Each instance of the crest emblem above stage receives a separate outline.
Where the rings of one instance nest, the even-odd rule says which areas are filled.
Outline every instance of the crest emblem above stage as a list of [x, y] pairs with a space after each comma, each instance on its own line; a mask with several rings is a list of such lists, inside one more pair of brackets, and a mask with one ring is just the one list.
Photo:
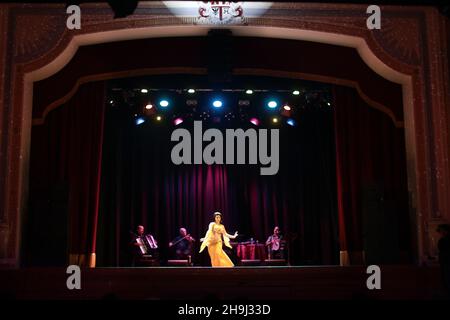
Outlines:
[[204, 1], [199, 3], [199, 12], [198, 23], [215, 24], [225, 24], [242, 23], [244, 15], [244, 10], [242, 6], [242, 2], [222, 1]]
[[197, 24], [209, 24], [213, 25], [222, 24], [241, 24], [245, 23], [246, 18], [254, 17], [258, 17], [262, 15], [272, 6], [272, 2], [259, 2], [237, 1], [164, 1], [164, 3], [169, 10], [175, 15], [179, 17], [194, 17]]

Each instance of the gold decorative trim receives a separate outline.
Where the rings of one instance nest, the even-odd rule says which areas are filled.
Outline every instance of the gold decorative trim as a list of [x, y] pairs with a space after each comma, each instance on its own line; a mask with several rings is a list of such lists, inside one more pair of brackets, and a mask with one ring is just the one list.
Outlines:
[[96, 266], [96, 253], [91, 253], [89, 263], [89, 268], [95, 268]]
[[340, 266], [349, 266], [350, 264], [350, 262], [348, 252], [347, 250], [343, 250], [345, 251], [340, 251]]

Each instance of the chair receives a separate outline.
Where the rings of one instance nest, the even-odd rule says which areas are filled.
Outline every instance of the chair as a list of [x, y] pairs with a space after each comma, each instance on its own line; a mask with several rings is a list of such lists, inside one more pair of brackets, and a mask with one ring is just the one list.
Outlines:
[[143, 255], [138, 258], [137, 258], [135, 262], [136, 266], [141, 267], [145, 267], [158, 266], [160, 265], [159, 260], [155, 257], [151, 255]]

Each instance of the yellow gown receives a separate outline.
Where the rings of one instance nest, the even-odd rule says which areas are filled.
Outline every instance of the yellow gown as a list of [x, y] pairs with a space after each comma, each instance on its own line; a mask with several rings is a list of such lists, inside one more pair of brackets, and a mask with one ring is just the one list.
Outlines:
[[[222, 243], [224, 242], [227, 247], [231, 248], [229, 236], [226, 231], [224, 226], [221, 224], [216, 224], [215, 222], [211, 222], [200, 249], [201, 253], [205, 247], [208, 247], [208, 251], [211, 261], [212, 267], [233, 267], [234, 265], [230, 259], [227, 255], [222, 249]], [[223, 235], [223, 241], [221, 240]]]

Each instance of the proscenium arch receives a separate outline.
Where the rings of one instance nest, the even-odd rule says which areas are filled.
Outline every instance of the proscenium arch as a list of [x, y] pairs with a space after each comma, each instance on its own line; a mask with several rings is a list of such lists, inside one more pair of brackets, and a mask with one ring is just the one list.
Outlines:
[[[32, 118], [33, 83], [47, 78], [55, 74], [67, 65], [74, 56], [80, 46], [94, 45], [103, 43], [150, 38], [200, 36], [206, 36], [210, 28], [225, 28], [231, 30], [235, 36], [245, 36], [309, 41], [354, 48], [363, 60], [371, 69], [382, 77], [390, 81], [402, 85], [402, 90], [405, 133], [414, 131], [412, 76], [398, 71], [385, 63], [375, 55], [364, 38], [355, 36], [295, 28], [258, 26], [228, 26], [195, 25], [191, 26], [165, 26], [123, 29], [82, 34], [73, 36], [67, 46], [49, 63], [37, 69], [24, 73], [22, 117], [24, 131], [20, 147], [22, 160], [20, 170], [21, 189], [19, 189], [22, 194], [20, 198], [25, 201], [28, 197], [28, 179]], [[416, 183], [416, 158], [415, 144], [408, 139], [413, 134], [405, 134], [407, 163], [408, 188], [413, 195], [417, 195]], [[421, 257], [423, 252], [419, 217], [414, 215], [415, 223], [418, 228], [416, 232], [417, 257]], [[20, 212], [17, 216], [17, 235], [21, 234], [21, 217], [24, 212], [24, 201], [20, 201]], [[21, 236], [16, 236], [16, 256], [20, 262], [20, 246]], [[45, 56], [39, 60], [45, 60]]]

